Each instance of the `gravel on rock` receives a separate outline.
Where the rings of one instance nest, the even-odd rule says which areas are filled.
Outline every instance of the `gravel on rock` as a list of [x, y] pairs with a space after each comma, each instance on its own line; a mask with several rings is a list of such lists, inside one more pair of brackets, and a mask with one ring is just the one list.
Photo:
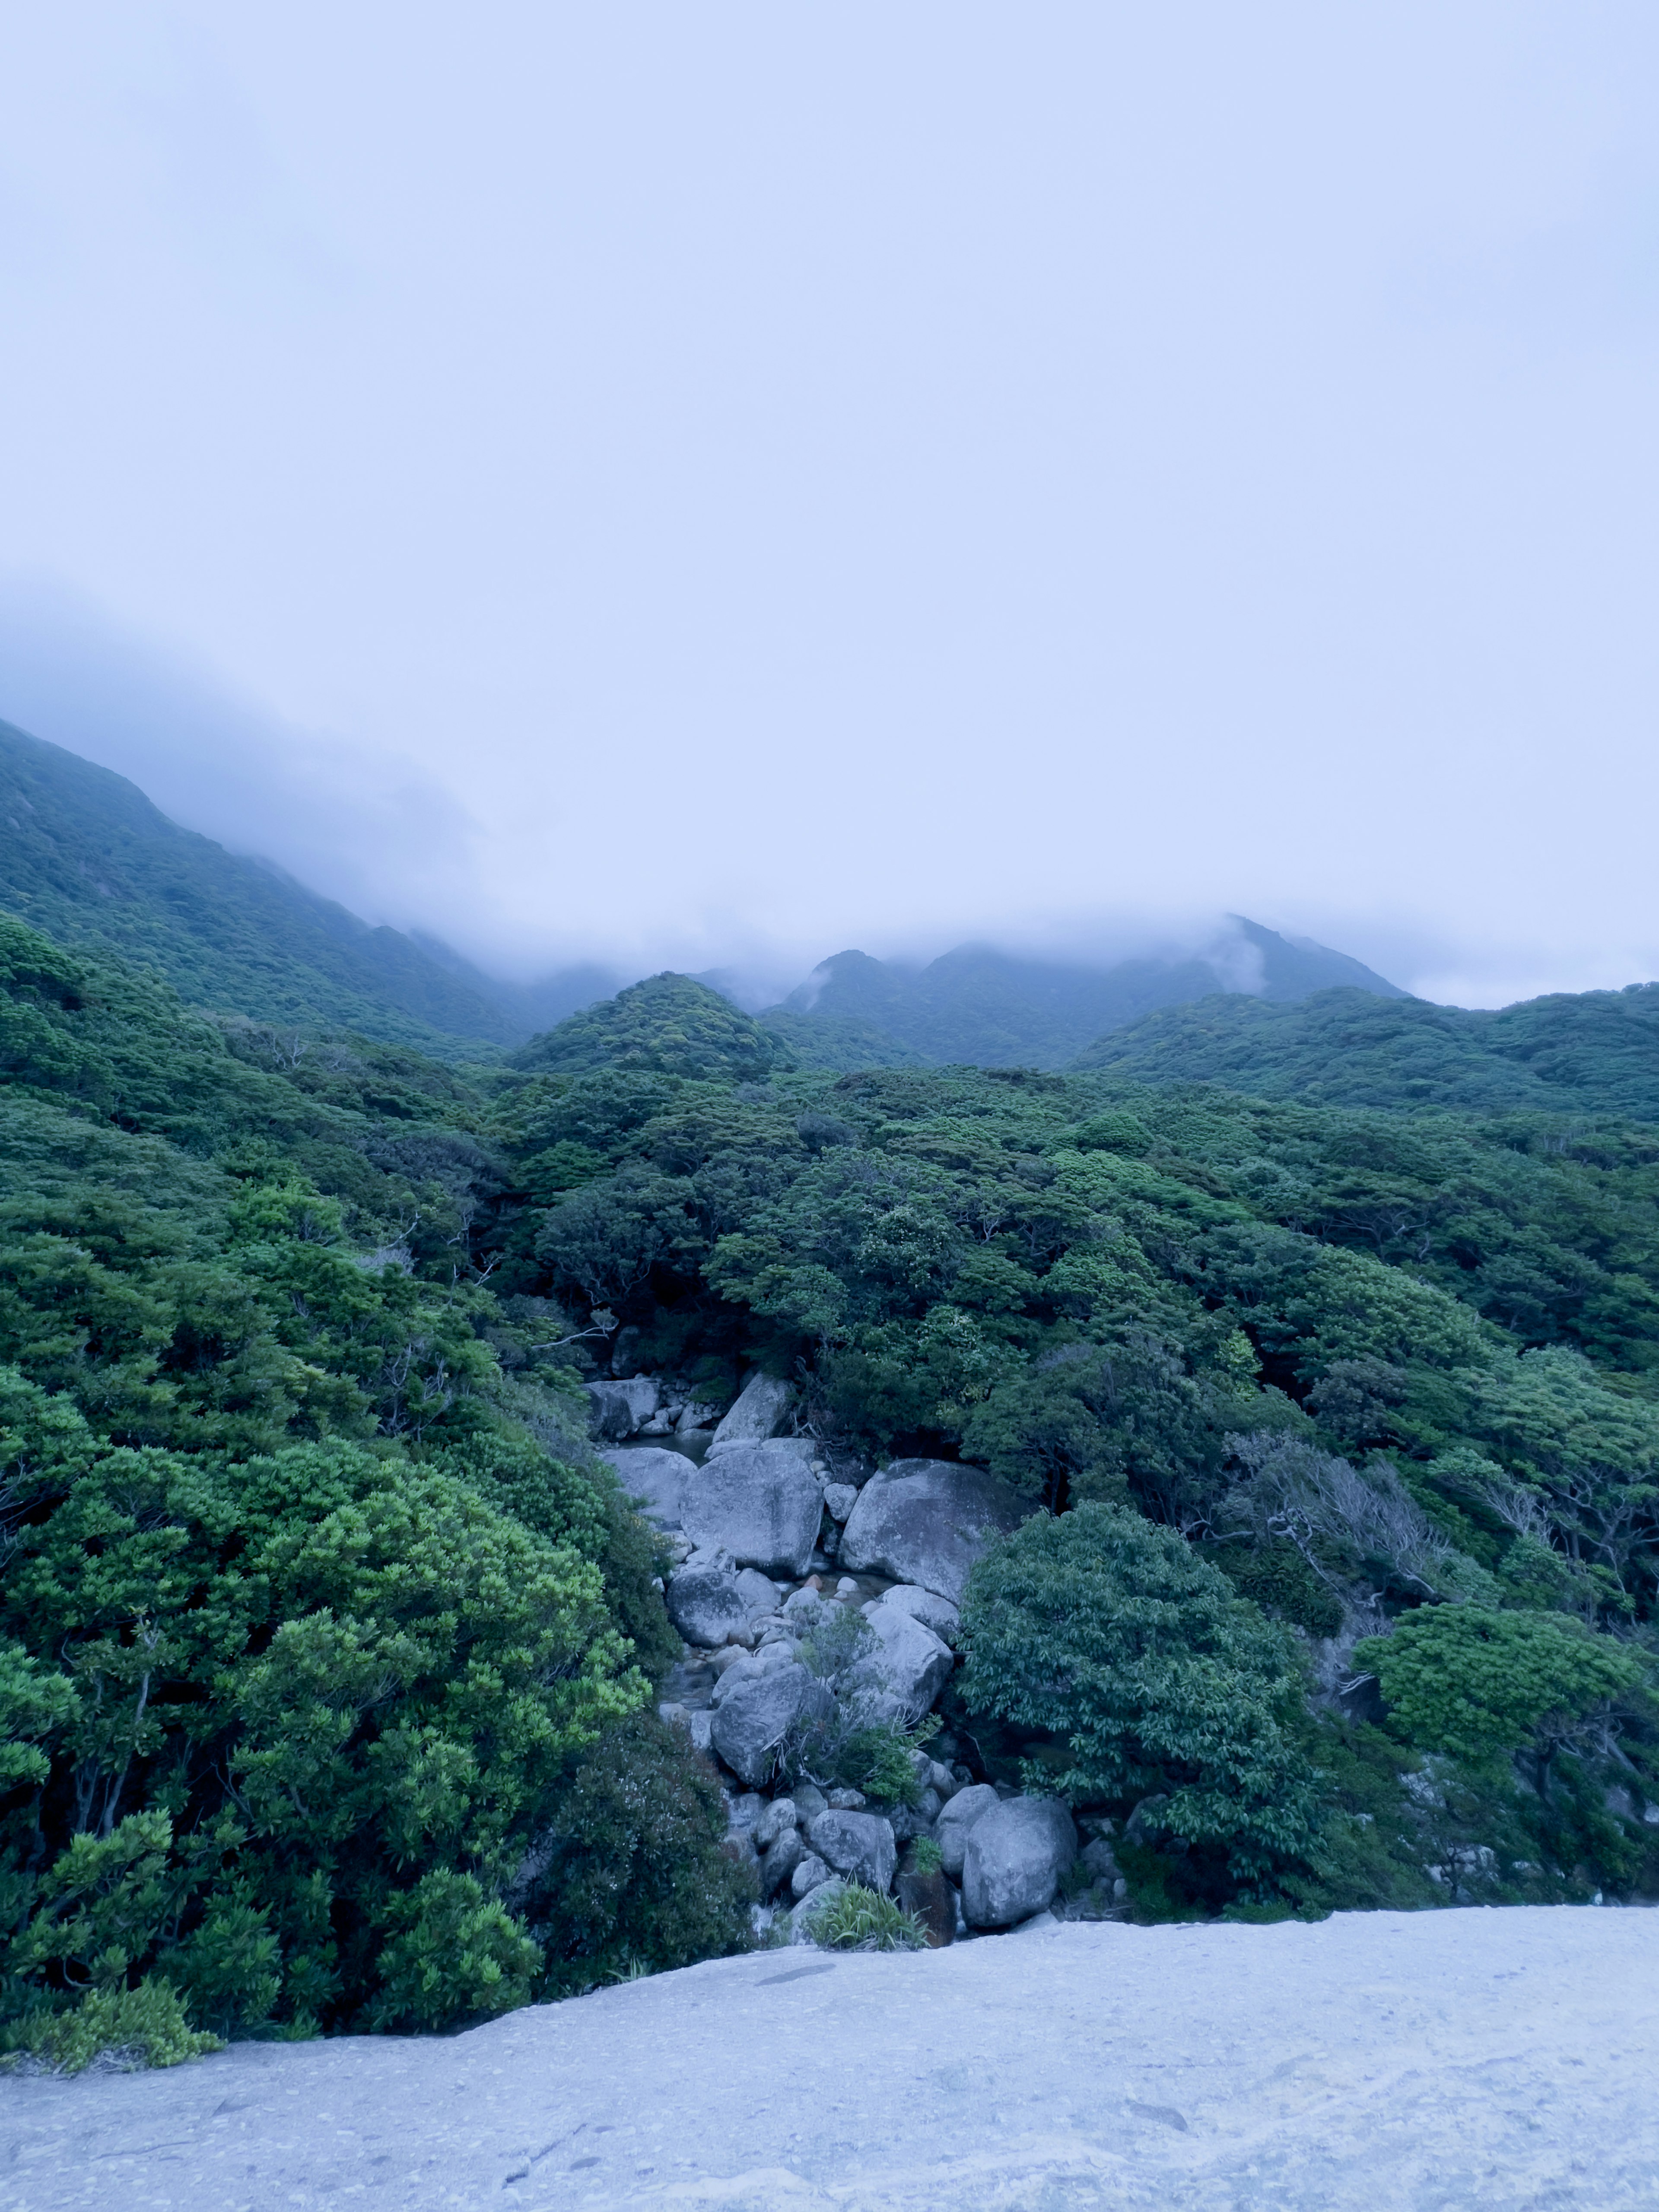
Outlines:
[[[840, 1955], [793, 1947], [599, 1990], [451, 2039], [368, 2037], [307, 2044], [250, 2043], [166, 2073], [0, 2081], [0, 2212], [325, 2212], [356, 2201], [413, 2212], [719, 2209], [722, 2212], [1601, 2212], [1659, 2203], [1659, 1914], [1586, 1907], [1341, 1915], [1322, 1923], [1153, 1928], [1073, 1923], [912, 1954]], [[811, 2083], [811, 2096], [779, 2095], [779, 2082]]]

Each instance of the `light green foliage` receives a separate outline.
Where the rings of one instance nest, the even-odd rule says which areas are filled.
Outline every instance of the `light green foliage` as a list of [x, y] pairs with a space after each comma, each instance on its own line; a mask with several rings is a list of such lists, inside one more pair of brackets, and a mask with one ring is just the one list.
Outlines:
[[958, 1688], [967, 1709], [1054, 1733], [1068, 1755], [1061, 1771], [1032, 1778], [1074, 1802], [1127, 1804], [1155, 1790], [1170, 1793], [1165, 1820], [1174, 1834], [1217, 1854], [1233, 1884], [1261, 1881], [1279, 1864], [1304, 1857], [1314, 1844], [1316, 1794], [1293, 1726], [1301, 1674], [1292, 1644], [1176, 1534], [1121, 1509], [1088, 1504], [1057, 1520], [1042, 1516], [1028, 1522], [976, 1566], [964, 1601], [963, 1632], [968, 1661]]
[[919, 1922], [891, 1899], [861, 1884], [848, 1882], [833, 1886], [822, 1905], [807, 1915], [811, 1939], [821, 1947], [853, 1951], [884, 1952], [927, 1948], [927, 1932]]
[[219, 2037], [191, 2028], [178, 1995], [167, 1983], [152, 1978], [131, 1989], [94, 1988], [70, 2008], [36, 2008], [0, 2033], [13, 2064], [22, 2053], [52, 2071], [74, 2075], [100, 2059], [123, 2068], [168, 2067], [222, 2047]]
[[1356, 1664], [1376, 1672], [1393, 1722], [1413, 1742], [1473, 1760], [1571, 1737], [1577, 1723], [1649, 1682], [1652, 1665], [1648, 1655], [1550, 1615], [1441, 1605], [1420, 1608], [1398, 1623], [1390, 1637], [1367, 1639], [1355, 1649]]

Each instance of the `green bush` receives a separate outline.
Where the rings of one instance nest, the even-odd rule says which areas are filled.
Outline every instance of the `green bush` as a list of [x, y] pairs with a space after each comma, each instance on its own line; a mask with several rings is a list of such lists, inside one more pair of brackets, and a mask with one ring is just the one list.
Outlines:
[[860, 1884], [849, 1882], [833, 1886], [823, 1904], [806, 1916], [812, 1941], [825, 1948], [864, 1951], [890, 1951], [927, 1948], [927, 1932], [917, 1919], [902, 1911], [895, 1900]]
[[547, 1949], [549, 1992], [563, 1993], [634, 1970], [661, 1971], [744, 1949], [751, 1940], [749, 1909], [757, 1894], [752, 1878], [723, 1849], [728, 1832], [725, 1799], [709, 1765], [692, 1750], [688, 1736], [642, 1711], [612, 1729], [583, 1759], [561, 1808], [556, 1832], [510, 1894], [514, 1904]]
[[1552, 1746], [1571, 1739], [1589, 1716], [1636, 1690], [1651, 1678], [1648, 1656], [1559, 1616], [1446, 1605], [1420, 1607], [1397, 1623], [1391, 1636], [1367, 1639], [1356, 1647], [1355, 1663], [1375, 1671], [1393, 1723], [1413, 1742], [1475, 1762], [1529, 1745], [1547, 1757]]
[[222, 2047], [216, 2035], [191, 2029], [177, 1993], [164, 1982], [149, 1978], [131, 1989], [94, 1989], [68, 2009], [38, 2007], [3, 2032], [3, 2047], [15, 2063], [24, 2056], [59, 2074], [78, 2074], [100, 2058], [127, 2068], [167, 2067]]
[[608, 1502], [570, 1477], [561, 1541], [527, 1528], [453, 1470], [343, 1444], [302, 1446], [240, 1466], [103, 1446], [73, 1410], [12, 1376], [0, 1380], [0, 1448], [13, 1547], [0, 1593], [0, 1688], [20, 1740], [10, 1793], [0, 1800], [0, 1891], [5, 2003], [14, 2016], [92, 1984], [112, 1997], [152, 1975], [176, 1983], [200, 2016], [226, 2033], [258, 2027], [446, 2026], [486, 2016], [529, 1993], [540, 1955], [501, 1908], [501, 1895], [534, 1838], [555, 1822], [574, 1760], [647, 1694], [607, 1607], [601, 1556], [610, 1528]]
[[1061, 1737], [1071, 1759], [1056, 1775], [1045, 1769], [1033, 1781], [1075, 1802], [1127, 1803], [1155, 1791], [1169, 1794], [1163, 1821], [1173, 1835], [1212, 1859], [1225, 1887], [1260, 1883], [1313, 1847], [1316, 1821], [1316, 1780], [1297, 1742], [1301, 1674], [1292, 1641], [1245, 1600], [1176, 1533], [1121, 1509], [1087, 1504], [1060, 1518], [1031, 1520], [975, 1566], [963, 1604], [963, 1638], [968, 1657], [959, 1686], [966, 1707]]

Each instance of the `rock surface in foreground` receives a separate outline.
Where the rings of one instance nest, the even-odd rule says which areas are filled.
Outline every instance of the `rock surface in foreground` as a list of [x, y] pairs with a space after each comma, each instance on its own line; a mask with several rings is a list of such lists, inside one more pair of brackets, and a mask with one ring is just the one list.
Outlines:
[[331, 2211], [356, 2201], [412, 2212], [585, 2207], [585, 2212], [1606, 2212], [1659, 2202], [1659, 2114], [1650, 2086], [1659, 2030], [1659, 1913], [1557, 1908], [1341, 1916], [1316, 1926], [1159, 1928], [1074, 1925], [912, 1954], [851, 1957], [783, 1948], [608, 1989], [452, 2039], [353, 2038], [330, 2045], [250, 2044], [165, 2074], [0, 2081], [0, 2205], [7, 2212]]

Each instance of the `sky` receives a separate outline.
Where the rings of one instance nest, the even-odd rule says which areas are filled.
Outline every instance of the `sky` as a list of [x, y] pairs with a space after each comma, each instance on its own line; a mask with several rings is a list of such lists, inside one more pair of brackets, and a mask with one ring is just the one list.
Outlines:
[[811, 963], [841, 947], [927, 955], [969, 937], [1094, 953], [1201, 931], [1227, 909], [1341, 946], [1425, 995], [1473, 1005], [1659, 976], [1653, 848], [1659, 736], [1659, 16], [1650, 4], [1394, 0], [792, 5], [301, 0], [270, 6], [0, 5], [0, 715], [133, 777], [177, 820], [281, 864], [372, 918], [433, 931], [505, 975], [599, 957], [619, 966]]

